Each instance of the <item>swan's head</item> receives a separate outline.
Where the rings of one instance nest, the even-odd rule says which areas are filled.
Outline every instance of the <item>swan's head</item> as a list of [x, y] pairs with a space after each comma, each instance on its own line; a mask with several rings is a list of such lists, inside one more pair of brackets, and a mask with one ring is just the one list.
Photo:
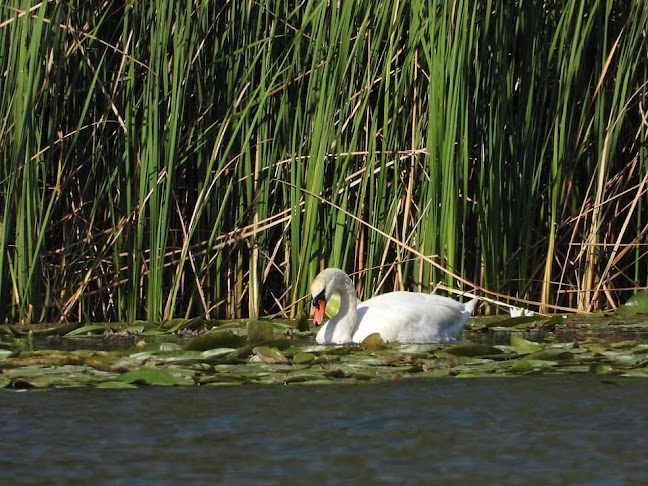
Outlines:
[[352, 281], [344, 271], [336, 268], [327, 268], [318, 274], [311, 284], [312, 303], [315, 310], [313, 318], [313, 321], [316, 326], [322, 325], [324, 319], [326, 304], [335, 291], [345, 290], [349, 287], [353, 287]]

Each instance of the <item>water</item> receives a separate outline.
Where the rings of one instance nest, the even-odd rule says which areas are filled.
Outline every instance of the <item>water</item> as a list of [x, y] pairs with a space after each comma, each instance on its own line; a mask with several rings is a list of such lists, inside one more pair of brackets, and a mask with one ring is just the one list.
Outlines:
[[275, 386], [245, 386], [222, 388], [157, 388], [129, 390], [72, 389], [22, 393], [2, 392], [0, 400], [0, 479], [3, 484], [89, 485], [266, 484], [271, 485], [334, 484], [483, 484], [542, 485], [648, 484], [648, 381], [575, 375], [478, 379], [410, 380], [383, 384], [287, 387]]

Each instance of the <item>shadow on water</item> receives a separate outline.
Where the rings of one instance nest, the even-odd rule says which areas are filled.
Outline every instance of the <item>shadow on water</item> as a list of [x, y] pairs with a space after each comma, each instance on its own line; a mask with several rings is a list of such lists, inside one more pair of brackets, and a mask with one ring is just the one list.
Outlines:
[[406, 380], [371, 385], [310, 387], [257, 386], [216, 388], [197, 387], [127, 390], [74, 389], [4, 394], [0, 407], [3, 441], [0, 450], [0, 476], [9, 484], [129, 484], [305, 484], [431, 484], [473, 484], [478, 481], [496, 484], [647, 484], [648, 474], [645, 452], [648, 448], [648, 414], [644, 413], [648, 399], [648, 388], [644, 380], [586, 375], [571, 375], [459, 380], [437, 379]]

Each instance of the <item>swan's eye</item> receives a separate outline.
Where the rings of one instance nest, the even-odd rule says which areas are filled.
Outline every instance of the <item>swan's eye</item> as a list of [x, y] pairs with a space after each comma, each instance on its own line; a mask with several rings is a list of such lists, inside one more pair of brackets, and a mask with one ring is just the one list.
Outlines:
[[325, 291], [325, 289], [318, 294], [318, 295], [314, 297], [312, 303], [313, 307], [317, 307], [320, 301], [321, 302], [326, 302]]

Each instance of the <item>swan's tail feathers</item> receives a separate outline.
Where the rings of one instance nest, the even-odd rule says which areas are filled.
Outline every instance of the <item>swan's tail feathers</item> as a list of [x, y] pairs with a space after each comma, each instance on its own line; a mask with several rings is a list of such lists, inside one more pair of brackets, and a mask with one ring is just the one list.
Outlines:
[[465, 309], [470, 312], [471, 315], [479, 302], [479, 299], [477, 298], [473, 298], [473, 299], [464, 304], [465, 305]]

